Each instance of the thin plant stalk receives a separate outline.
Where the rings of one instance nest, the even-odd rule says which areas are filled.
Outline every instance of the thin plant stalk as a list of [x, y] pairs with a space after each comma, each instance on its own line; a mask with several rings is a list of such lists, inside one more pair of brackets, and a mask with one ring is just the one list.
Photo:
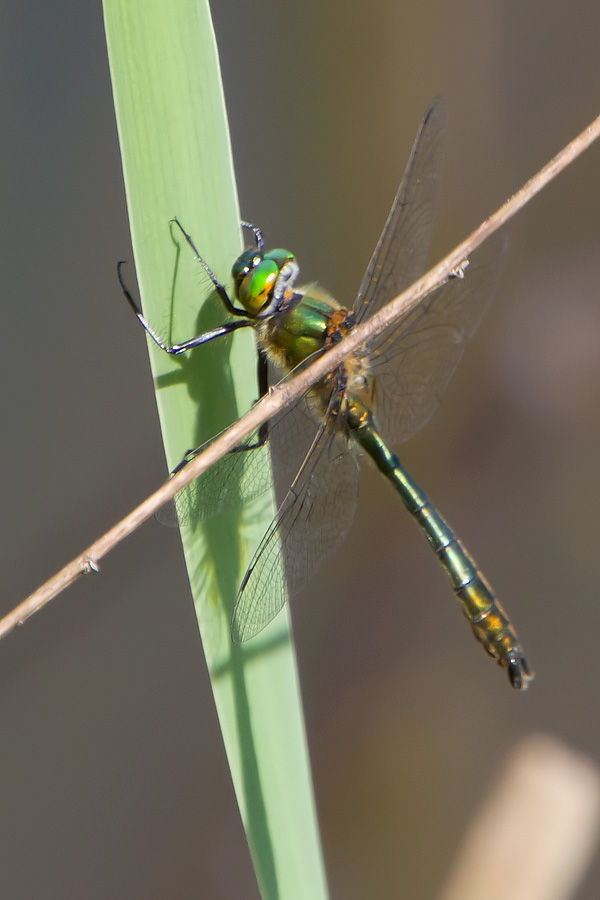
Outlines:
[[180, 490], [196, 478], [270, 418], [306, 391], [313, 384], [338, 365], [350, 354], [420, 302], [422, 298], [442, 284], [470, 255], [487, 237], [496, 231], [600, 136], [600, 115], [517, 192], [426, 274], [369, 320], [358, 327], [298, 375], [270, 389], [269, 393], [222, 433], [202, 452], [125, 517], [0, 620], [0, 639], [44, 606], [81, 575], [99, 570], [99, 560], [148, 519]]

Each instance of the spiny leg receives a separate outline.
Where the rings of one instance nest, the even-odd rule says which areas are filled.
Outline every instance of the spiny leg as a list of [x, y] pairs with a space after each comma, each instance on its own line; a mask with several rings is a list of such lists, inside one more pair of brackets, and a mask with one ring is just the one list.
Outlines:
[[256, 249], [260, 252], [264, 247], [264, 242], [262, 234], [262, 231], [259, 227], [247, 222], [244, 221], [240, 222], [241, 227], [252, 231], [256, 245]]
[[[256, 440], [233, 447], [228, 453], [245, 452], [258, 449], [266, 444], [268, 437], [268, 421], [260, 424], [257, 434]], [[257, 371], [257, 379], [259, 387], [259, 399], [263, 397], [268, 391], [268, 371], [267, 358], [263, 351], [259, 348], [258, 352]], [[195, 458], [213, 441], [211, 440], [187, 451], [181, 460], [172, 471], [171, 475], [175, 474], [181, 470]]]
[[200, 334], [184, 342], [170, 345], [164, 342], [146, 320], [140, 307], [136, 302], [125, 284], [121, 271], [124, 261], [119, 261], [118, 266], [118, 277], [123, 292], [136, 317], [146, 332], [161, 350], [171, 355], [178, 355], [212, 340], [228, 334], [242, 327], [251, 327], [253, 323], [248, 319], [228, 323], [206, 332]]
[[199, 252], [190, 234], [184, 228], [178, 219], [175, 216], [170, 222], [179, 229], [185, 240], [192, 250], [196, 258], [200, 263], [204, 269], [220, 299], [227, 310], [231, 315], [238, 316], [248, 316], [244, 310], [237, 309], [233, 304], [224, 285], [220, 283], [213, 272]]

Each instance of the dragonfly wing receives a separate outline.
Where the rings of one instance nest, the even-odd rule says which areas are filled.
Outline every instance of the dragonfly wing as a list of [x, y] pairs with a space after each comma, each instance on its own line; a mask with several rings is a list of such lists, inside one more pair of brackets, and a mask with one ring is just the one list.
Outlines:
[[371, 341], [368, 347], [371, 370], [376, 377], [375, 398], [377, 421], [386, 439], [391, 443], [402, 442], [418, 431], [433, 415], [462, 355], [466, 344], [478, 326], [491, 300], [501, 269], [502, 261], [508, 242], [504, 236], [496, 233], [474, 252], [462, 278], [453, 278], [440, 288], [424, 298], [416, 308]]
[[307, 456], [310, 452], [324, 417], [322, 408], [310, 393], [306, 393], [272, 418], [268, 424], [268, 444], [277, 506], [281, 504]]
[[[280, 505], [311, 447], [323, 416], [318, 414], [314, 406], [314, 402], [308, 394], [304, 394], [269, 420], [268, 425], [268, 445], [277, 507]], [[282, 374], [280, 370], [269, 363], [269, 385], [277, 384], [290, 378], [289, 374]]]
[[[174, 501], [164, 506], [157, 515], [160, 523], [171, 527], [192, 525], [236, 510], [251, 502], [272, 487], [274, 481], [278, 503], [283, 498], [311, 445], [318, 427], [318, 420], [312, 408], [314, 403], [309, 396], [304, 396], [270, 420], [268, 424], [268, 445], [257, 446], [259, 439], [258, 430], [249, 436], [239, 447], [222, 458], [176, 495]], [[277, 371], [269, 366], [269, 384], [277, 383]], [[199, 452], [210, 445], [211, 439], [199, 448]]]
[[262, 631], [283, 606], [288, 595], [294, 595], [318, 569], [321, 564], [344, 540], [352, 520], [357, 498], [358, 467], [354, 452], [340, 432], [332, 433], [326, 426], [322, 426], [271, 524], [259, 546], [243, 581], [234, 610], [232, 622], [232, 638], [234, 642], [246, 641]]
[[436, 98], [427, 112], [415, 139], [410, 157], [387, 221], [364, 276], [354, 306], [357, 321], [362, 322], [412, 284], [424, 271], [433, 227], [435, 200], [441, 176], [444, 138], [447, 124], [447, 112], [443, 99]]
[[[173, 504], [168, 504], [156, 515], [160, 522], [168, 526], [180, 526], [195, 525], [202, 521], [231, 512], [251, 502], [271, 487], [272, 481], [268, 455], [266, 446], [256, 446], [259, 434], [255, 432], [235, 450], [223, 457], [187, 486], [176, 494]], [[209, 441], [199, 449], [202, 450], [213, 441]]]

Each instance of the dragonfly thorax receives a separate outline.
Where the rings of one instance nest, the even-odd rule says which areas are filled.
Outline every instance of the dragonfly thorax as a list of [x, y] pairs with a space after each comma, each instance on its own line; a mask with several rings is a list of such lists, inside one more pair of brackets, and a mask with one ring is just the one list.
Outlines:
[[277, 309], [285, 291], [291, 287], [298, 273], [298, 266], [294, 256], [290, 251], [283, 249], [276, 249], [263, 253], [262, 250], [255, 249], [246, 251], [239, 256], [232, 268], [232, 273], [236, 297], [250, 317], [262, 317], [271, 313]]

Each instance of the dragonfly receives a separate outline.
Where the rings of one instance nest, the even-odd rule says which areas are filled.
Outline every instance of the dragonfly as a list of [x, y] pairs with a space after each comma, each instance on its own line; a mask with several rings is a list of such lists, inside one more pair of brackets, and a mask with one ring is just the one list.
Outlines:
[[[269, 486], [271, 472], [280, 504], [242, 580], [232, 617], [231, 640], [242, 643], [260, 633], [282, 608], [288, 595], [295, 595], [345, 539], [355, 511], [359, 476], [357, 457], [362, 450], [388, 480], [427, 539], [479, 644], [507, 673], [512, 688], [525, 690], [533, 676], [512, 623], [472, 556], [389, 447], [410, 438], [429, 421], [489, 303], [498, 276], [506, 241], [496, 235], [486, 241], [444, 284], [352, 354], [297, 401], [188, 486], [175, 498], [179, 525], [193, 524], [252, 500]], [[165, 352], [176, 356], [246, 326], [254, 329], [259, 357], [259, 388], [262, 395], [275, 378], [289, 376], [344, 337], [423, 274], [433, 226], [435, 198], [440, 180], [447, 113], [443, 99], [435, 98], [422, 121], [394, 202], [351, 309], [342, 306], [320, 287], [297, 288], [299, 266], [294, 253], [283, 249], [266, 250], [260, 228], [242, 222], [252, 233], [254, 245], [239, 256], [232, 267], [233, 299], [202, 257], [182, 225], [175, 219], [230, 317], [223, 325], [178, 344], [167, 344], [149, 324], [121, 278], [124, 294], [148, 336]], [[197, 448], [186, 453], [176, 472], [201, 450]], [[268, 446], [271, 468], [265, 466], [264, 445]]]

